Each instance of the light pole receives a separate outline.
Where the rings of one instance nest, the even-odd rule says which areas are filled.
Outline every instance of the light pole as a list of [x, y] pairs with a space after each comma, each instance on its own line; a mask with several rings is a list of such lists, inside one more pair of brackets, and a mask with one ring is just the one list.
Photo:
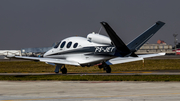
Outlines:
[[174, 38], [175, 50], [175, 56], [176, 54], [176, 48], [177, 40], [179, 39], [176, 38], [178, 34], [173, 34]]

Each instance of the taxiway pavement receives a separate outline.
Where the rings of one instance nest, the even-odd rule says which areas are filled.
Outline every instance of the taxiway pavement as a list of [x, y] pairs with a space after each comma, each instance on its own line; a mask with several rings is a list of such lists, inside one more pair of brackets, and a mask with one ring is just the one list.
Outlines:
[[0, 73], [0, 75], [180, 75], [180, 70], [160, 70], [158, 71], [128, 71], [114, 72], [110, 73], [100, 72], [95, 72], [79, 73], [74, 73], [70, 72], [66, 74], [58, 73]]
[[125, 82], [99, 81], [0, 81], [0, 100], [3, 101], [180, 101], [180, 82]]

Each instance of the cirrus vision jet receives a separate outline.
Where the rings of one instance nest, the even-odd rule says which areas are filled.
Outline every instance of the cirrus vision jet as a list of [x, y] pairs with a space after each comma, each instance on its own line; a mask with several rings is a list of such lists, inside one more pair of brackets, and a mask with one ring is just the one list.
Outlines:
[[109, 25], [109, 24], [105, 22], [101, 22], [102, 25], [106, 31], [109, 37], [102, 35], [94, 33], [87, 34], [87, 38], [74, 36], [76, 37], [70, 37], [65, 39], [60, 42], [55, 46], [44, 54], [43, 57], [36, 57], [16, 56], [8, 56], [10, 57], [22, 59], [26, 59], [31, 60], [43, 62], [48, 63], [46, 64], [56, 65], [55, 70], [54, 72], [57, 73], [62, 72], [62, 74], [66, 74], [67, 73], [67, 69], [65, 68], [65, 64], [69, 65], [80, 66], [85, 67], [83, 66], [88, 66], [98, 65], [100, 69], [101, 68], [105, 68], [104, 69], [107, 73], [111, 73], [111, 70], [110, 65], [118, 64], [123, 63], [137, 61], [142, 60], [145, 58], [159, 56], [165, 55], [165, 53], [152, 54], [140, 55], [135, 54], [136, 51], [154, 35], [165, 23], [160, 21], [158, 21], [148, 29], [126, 45]]

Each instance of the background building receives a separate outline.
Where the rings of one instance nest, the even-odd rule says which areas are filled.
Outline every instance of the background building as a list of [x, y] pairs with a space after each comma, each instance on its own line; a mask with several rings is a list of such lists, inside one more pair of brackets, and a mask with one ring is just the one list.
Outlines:
[[160, 40], [159, 41], [158, 39], [157, 44], [145, 44], [135, 53], [138, 54], [143, 54], [156, 53], [165, 52], [167, 54], [175, 54], [175, 53], [172, 49], [172, 45], [168, 45], [164, 42], [166, 41]]
[[145, 44], [135, 53], [138, 54], [143, 54], [156, 53], [164, 52], [168, 54], [174, 54], [174, 52], [172, 50], [172, 45], [160, 44]]

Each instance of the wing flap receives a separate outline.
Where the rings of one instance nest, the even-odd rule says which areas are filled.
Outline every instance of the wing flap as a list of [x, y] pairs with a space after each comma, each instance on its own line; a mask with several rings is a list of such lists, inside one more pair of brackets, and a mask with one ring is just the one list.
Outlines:
[[58, 64], [65, 64], [72, 65], [79, 66], [81, 65], [77, 62], [72, 61], [68, 61], [64, 59], [55, 59], [47, 58], [43, 58], [39, 60], [42, 62], [44, 62]]
[[117, 64], [130, 62], [142, 60], [144, 59], [140, 57], [118, 57], [107, 61], [106, 60], [106, 64], [109, 65]]
[[119, 57], [111, 59], [107, 61], [106, 62], [107, 65], [110, 65], [117, 64], [130, 62], [142, 60], [145, 58], [147, 58], [159, 56], [163, 56], [166, 54], [164, 53], [159, 53], [155, 54], [150, 54], [142, 55], [138, 55], [138, 57]]
[[159, 56], [163, 56], [167, 53], [158, 53], [156, 54], [150, 54], [142, 55], [138, 55], [138, 57], [147, 58]]
[[19, 59], [32, 60], [39, 61], [40, 57], [32, 57], [20, 56], [13, 56], [15, 57], [10, 57], [13, 58]]
[[48, 63], [59, 64], [66, 64], [71, 65], [80, 66], [80, 64], [78, 62], [70, 61], [63, 59], [57, 59], [47, 58], [33, 57], [17, 56], [13, 57], [15, 58], [22, 59], [31, 60], [44, 62]]

